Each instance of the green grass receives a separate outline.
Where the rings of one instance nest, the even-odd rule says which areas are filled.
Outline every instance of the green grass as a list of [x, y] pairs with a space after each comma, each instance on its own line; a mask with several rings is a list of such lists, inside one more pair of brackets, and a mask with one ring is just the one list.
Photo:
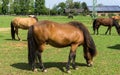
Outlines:
[[[25, 30], [21, 30], [20, 28], [20, 35], [23, 40], [24, 41], [15, 41], [11, 40], [11, 38], [10, 31], [0, 31], [0, 75], [70, 75], [64, 72], [65, 68], [65, 67], [68, 57], [70, 47], [62, 48], [55, 48], [48, 45], [47, 45], [45, 50], [43, 53], [43, 62], [48, 71], [47, 73], [44, 73], [39, 70], [39, 72], [32, 72], [28, 64], [27, 55], [27, 40], [26, 42], [27, 36], [27, 31]], [[92, 21], [90, 17], [79, 16], [75, 16], [74, 19], [68, 19], [67, 17], [63, 16], [38, 16], [39, 20], [50, 20], [61, 23], [70, 22], [68, 21], [76, 20], [81, 22], [84, 23], [89, 30], [95, 42], [98, 52], [97, 56], [94, 59], [94, 65], [93, 67], [89, 67], [85, 66], [86, 64], [86, 63], [83, 57], [83, 53], [82, 46], [81, 46], [77, 49], [77, 53], [76, 62], [79, 69], [77, 70], [75, 70], [71, 69], [72, 75], [120, 75], [120, 37], [117, 33], [114, 27], [112, 29], [112, 35], [104, 35], [105, 32], [107, 28], [101, 26], [99, 31], [100, 35], [92, 35], [93, 31], [92, 30]], [[10, 24], [10, 21], [16, 16], [0, 16], [0, 28], [8, 28]]]

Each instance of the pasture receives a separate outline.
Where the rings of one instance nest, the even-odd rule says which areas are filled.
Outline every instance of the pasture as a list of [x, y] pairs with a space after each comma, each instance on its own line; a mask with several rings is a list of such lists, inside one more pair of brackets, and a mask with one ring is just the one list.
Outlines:
[[[43, 57], [42, 55], [43, 62], [48, 71], [49, 72], [45, 73], [41, 72], [38, 68], [38, 72], [32, 72], [28, 64], [28, 61], [27, 56], [28, 58], [27, 51], [27, 30], [21, 30], [20, 28], [19, 34], [23, 41], [11, 40], [10, 29], [10, 24], [11, 20], [16, 16], [0, 16], [0, 75], [70, 75], [65, 72], [66, 68], [65, 70], [66, 63], [68, 59], [69, 52], [70, 47], [62, 48], [56, 48], [52, 47], [49, 45], [47, 45], [44, 52], [43, 53]], [[71, 75], [120, 75], [120, 37], [117, 33], [115, 29], [115, 27], [112, 27], [111, 35], [104, 35], [105, 32], [107, 28], [102, 26], [100, 27], [99, 31], [99, 35], [93, 35], [92, 24], [92, 22], [91, 17], [87, 16], [75, 16], [74, 19], [68, 19], [67, 16], [38, 16], [38, 19], [41, 20], [49, 20], [61, 23], [63, 23], [71, 21], [79, 21], [86, 25], [86, 26], [89, 30], [95, 42], [98, 53], [96, 57], [94, 59], [94, 63], [92, 67], [88, 67], [86, 66], [86, 62], [83, 56], [83, 52], [82, 47], [81, 45], [77, 50], [76, 57], [76, 62], [79, 69], [77, 70], [75, 70], [71, 69]]]

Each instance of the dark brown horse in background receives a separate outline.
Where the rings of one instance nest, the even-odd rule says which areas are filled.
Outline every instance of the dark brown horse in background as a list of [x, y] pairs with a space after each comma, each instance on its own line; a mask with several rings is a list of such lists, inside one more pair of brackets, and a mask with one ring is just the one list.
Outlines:
[[18, 40], [21, 40], [18, 34], [18, 29], [20, 28], [21, 29], [25, 29], [26, 30], [32, 25], [38, 21], [37, 17], [33, 15], [29, 15], [29, 17], [28, 18], [16, 17], [11, 21], [11, 36], [14, 41], [15, 39], [15, 32], [18, 38]]
[[32, 66], [32, 70], [35, 71], [38, 69], [35, 69], [35, 62], [38, 57], [39, 61], [40, 67], [44, 72], [46, 71], [44, 66], [42, 62], [41, 56], [43, 51], [46, 44], [49, 44], [55, 47], [59, 48], [68, 47], [66, 46], [71, 46], [70, 52], [69, 54], [68, 61], [66, 67], [68, 74], [70, 71], [69, 72], [70, 67], [70, 63], [72, 60], [72, 66], [75, 70], [76, 68], [75, 62], [76, 54], [76, 50], [78, 46], [82, 45], [83, 47], [84, 54], [84, 58], [85, 58], [88, 65], [88, 66], [92, 66], [93, 62], [93, 58], [96, 54], [96, 47], [92, 38], [88, 30], [87, 29], [82, 23], [78, 22], [75, 21], [64, 24], [60, 24], [55, 22], [49, 21], [48, 21], [44, 20], [46, 21], [41, 21], [36, 23], [32, 26], [29, 28], [28, 35], [28, 61], [31, 66]]
[[94, 34], [96, 34], [96, 30], [97, 30], [97, 34], [99, 34], [98, 30], [101, 25], [108, 27], [107, 31], [104, 33], [107, 34], [108, 30], [110, 35], [111, 35], [111, 29], [114, 25], [116, 29], [119, 35], [120, 35], [120, 27], [117, 21], [111, 18], [98, 18], [94, 20], [93, 23], [93, 28]]

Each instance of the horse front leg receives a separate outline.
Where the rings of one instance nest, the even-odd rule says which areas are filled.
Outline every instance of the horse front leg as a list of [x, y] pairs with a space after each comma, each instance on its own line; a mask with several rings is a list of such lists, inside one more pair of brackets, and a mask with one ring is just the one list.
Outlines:
[[72, 67], [75, 69], [77, 69], [75, 64], [76, 52], [76, 47], [77, 49], [78, 45], [72, 45], [71, 48], [68, 59], [68, 62], [66, 66], [67, 72], [67, 73], [71, 73], [70, 68], [70, 64], [72, 59]]
[[111, 27], [110, 25], [107, 29], [107, 32], [106, 30], [105, 35], [108, 33], [109, 30], [109, 35], [111, 35]]
[[42, 69], [42, 72], [47, 72], [47, 70], [45, 68], [43, 63], [42, 62], [42, 56], [41, 58], [42, 54], [40, 51], [38, 54], [38, 57], [40, 69]]
[[40, 69], [42, 69], [42, 72], [47, 72], [47, 70], [46, 70], [42, 61], [42, 53], [46, 44], [44, 43], [39, 47], [38, 54], [37, 53], [38, 57]]
[[110, 36], [111, 34], [111, 29], [112, 27], [110, 25], [109, 34]]

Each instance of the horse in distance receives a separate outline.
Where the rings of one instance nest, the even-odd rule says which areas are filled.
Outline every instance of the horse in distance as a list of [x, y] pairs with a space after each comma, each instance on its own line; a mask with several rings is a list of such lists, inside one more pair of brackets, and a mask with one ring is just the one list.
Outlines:
[[[100, 26], [103, 26], [108, 27], [106, 32], [104, 33], [107, 34], [109, 30], [109, 35], [111, 35], [111, 30], [114, 25], [116, 29], [118, 34], [120, 35], [120, 27], [117, 21], [112, 18], [98, 18], [94, 20], [93, 23], [93, 28], [94, 34], [98, 34], [99, 34], [99, 30], [98, 32]], [[96, 32], [97, 30], [97, 33]]]
[[15, 33], [17, 36], [18, 40], [21, 40], [19, 35], [18, 34], [18, 29], [21, 29], [28, 30], [28, 28], [38, 21], [38, 18], [37, 17], [33, 15], [28, 15], [30, 16], [26, 18], [20, 17], [15, 17], [11, 22], [11, 34], [12, 40], [15, 40]]
[[46, 70], [42, 61], [42, 53], [44, 50], [46, 44], [49, 44], [54, 47], [61, 48], [69, 46], [71, 47], [70, 50], [69, 56], [68, 57], [68, 61], [66, 65], [66, 69], [69, 74], [70, 72], [70, 64], [72, 60], [72, 65], [73, 69], [77, 69], [76, 66], [75, 61], [76, 55], [76, 51], [77, 47], [82, 46], [83, 46], [84, 57], [88, 66], [92, 66], [93, 64], [93, 58], [96, 54], [97, 52], [95, 44], [88, 30], [82, 23], [74, 21], [67, 23], [62, 24], [51, 21], [45, 20], [42, 21], [40, 21], [36, 23], [32, 26], [29, 28], [28, 33], [28, 61], [31, 66], [33, 71], [35, 71], [37, 70], [35, 64], [36, 59], [38, 58], [39, 60], [39, 65], [40, 63], [39, 67], [43, 70], [41, 71], [46, 72]]

